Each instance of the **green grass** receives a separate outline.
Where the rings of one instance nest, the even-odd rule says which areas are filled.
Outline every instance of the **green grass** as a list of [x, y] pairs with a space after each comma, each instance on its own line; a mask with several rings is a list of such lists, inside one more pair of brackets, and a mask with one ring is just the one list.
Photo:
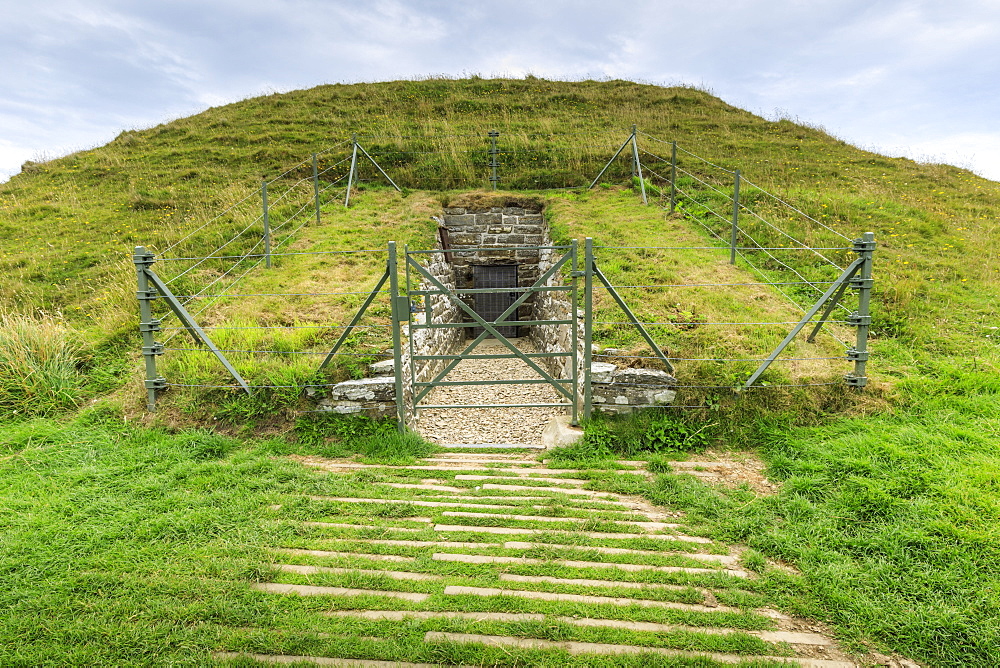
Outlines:
[[[338, 495], [382, 481], [419, 481], [422, 472], [362, 471], [337, 481], [283, 462], [285, 454], [362, 455], [368, 461], [406, 465], [434, 451], [417, 439], [358, 426], [317, 424], [294, 414], [305, 406], [297, 392], [262, 392], [248, 399], [224, 390], [171, 389], [155, 419], [144, 418], [131, 247], [142, 244], [159, 252], [194, 231], [173, 253], [193, 257], [224, 242], [258, 216], [260, 177], [274, 179], [297, 162], [360, 131], [360, 140], [407, 189], [401, 194], [381, 187], [370, 169], [346, 211], [336, 185], [325, 193], [322, 225], [288, 219], [309, 196], [308, 163], [269, 184], [278, 241], [292, 251], [382, 248], [390, 238], [419, 249], [433, 242], [432, 216], [460, 191], [486, 186], [485, 130], [501, 130], [501, 187], [534, 189], [583, 183], [624, 139], [631, 125], [744, 174], [743, 202], [811, 243], [843, 242], [773, 201], [767, 189], [850, 238], [871, 229], [877, 238], [869, 389], [860, 396], [835, 387], [773, 388], [739, 396], [728, 392], [754, 365], [717, 359], [757, 356], [783, 337], [786, 327], [720, 328], [703, 323], [763, 316], [776, 321], [797, 319], [795, 308], [774, 291], [753, 288], [622, 290], [642, 320], [677, 323], [654, 328], [674, 357], [707, 358], [678, 367], [686, 384], [720, 385], [722, 389], [685, 392], [684, 400], [704, 407], [676, 420], [731, 447], [757, 450], [784, 484], [775, 498], [711, 489], [687, 476], [661, 476], [654, 482], [596, 473], [587, 488], [635, 493], [684, 508], [694, 531], [751, 545], [745, 566], [763, 573], [752, 593], [727, 592], [733, 602], [765, 599], [833, 623], [840, 637], [943, 667], [998, 664], [998, 408], [1000, 253], [1000, 185], [957, 168], [889, 158], [857, 149], [814, 128], [757, 117], [693, 88], [663, 88], [618, 81], [581, 83], [473, 78], [329, 86], [248, 100], [121, 136], [106, 146], [34, 166], [0, 187], [1, 274], [0, 391], [2, 498], [0, 664], [205, 663], [210, 648], [283, 648], [307, 653], [353, 647], [359, 656], [458, 663], [587, 664], [559, 653], [443, 646], [431, 652], [414, 649], [413, 638], [370, 640], [319, 638], [312, 622], [316, 601], [275, 601], [246, 592], [245, 583], [265, 577], [263, 545], [413, 537], [390, 526], [422, 526], [372, 517], [381, 528], [297, 532], [288, 518], [314, 507], [292, 503], [286, 516], [266, 509], [296, 494]], [[305, 293], [295, 298], [224, 298], [207, 310], [204, 324], [297, 325], [298, 330], [236, 331], [218, 338], [227, 347], [279, 351], [233, 357], [251, 383], [292, 385], [356, 377], [387, 347], [387, 329], [364, 330], [346, 344], [358, 357], [316, 376], [317, 359], [288, 351], [326, 353], [337, 336], [321, 326], [351, 317], [364, 296], [333, 300], [307, 294], [370, 289], [382, 270], [382, 255], [277, 257], [272, 271], [252, 270], [238, 286], [245, 293]], [[592, 235], [600, 245], [706, 246], [725, 227], [708, 209], [724, 212], [731, 178], [682, 153], [681, 165], [723, 192], [700, 191], [673, 216], [639, 203], [622, 164], [594, 192], [541, 192], [554, 236], [559, 243]], [[598, 263], [616, 284], [733, 283], [759, 280], [743, 263], [731, 268], [717, 251], [598, 250]], [[650, 470], [662, 474], [685, 440], [627, 425], [555, 454], [552, 466], [610, 467], [614, 455], [650, 457]], [[218, 384], [226, 374], [204, 353], [172, 350], [160, 360], [163, 375]], [[847, 369], [836, 361], [775, 367], [763, 379], [770, 383], [837, 380]], [[627, 326], [598, 325], [598, 341], [645, 355], [644, 345]], [[178, 292], [196, 292], [230, 267], [218, 260], [178, 280]], [[819, 357], [843, 352], [831, 338], [810, 345], [799, 339], [789, 353]], [[573, 606], [511, 600], [503, 609], [574, 614]], [[605, 615], [683, 621], [674, 611], [603, 611]], [[611, 543], [573, 534], [548, 534], [547, 541], [583, 546]], [[786, 243], [744, 215], [746, 229], [765, 245]], [[603, 293], [595, 301], [596, 321], [622, 320]], [[799, 256], [793, 266], [813, 279], [830, 271]], [[501, 493], [434, 474], [477, 497]], [[77, 408], [110, 393], [115, 401], [71, 419]], [[601, 658], [599, 665], [649, 665], [649, 658]], [[635, 538], [614, 545], [662, 551], [660, 542]], [[387, 324], [389, 307], [379, 301], [366, 324]], [[768, 566], [766, 559], [785, 560], [803, 573], [795, 577]], [[653, 202], [664, 205], [662, 182], [648, 172]], [[494, 536], [459, 531], [450, 540], [489, 542]], [[339, 147], [319, 157], [322, 170], [344, 157]], [[265, 439], [246, 445], [209, 430]], [[664, 146], [643, 136], [642, 149], [662, 156]], [[154, 264], [168, 278], [185, 264]], [[202, 231], [196, 228], [246, 198]], [[229, 250], [243, 252], [255, 241], [240, 241]], [[192, 347], [179, 335], [171, 346]]]

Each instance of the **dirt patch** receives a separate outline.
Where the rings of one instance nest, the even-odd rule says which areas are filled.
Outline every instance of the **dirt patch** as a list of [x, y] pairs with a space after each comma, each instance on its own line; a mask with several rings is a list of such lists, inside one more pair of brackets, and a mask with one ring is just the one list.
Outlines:
[[780, 485], [768, 479], [765, 473], [767, 465], [754, 454], [745, 452], [732, 452], [717, 450], [708, 450], [695, 460], [671, 462], [672, 467], [676, 473], [687, 473], [712, 484], [717, 484], [732, 488], [746, 485], [757, 494], [763, 496], [776, 494]]

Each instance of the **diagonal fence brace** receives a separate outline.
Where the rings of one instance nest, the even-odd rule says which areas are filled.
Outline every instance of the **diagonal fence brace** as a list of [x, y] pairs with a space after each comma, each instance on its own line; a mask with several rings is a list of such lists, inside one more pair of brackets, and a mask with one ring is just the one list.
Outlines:
[[750, 388], [792, 340], [809, 322], [823, 306], [840, 289], [842, 285], [846, 285], [849, 281], [865, 262], [864, 258], [858, 258], [848, 266], [838, 278], [795, 326], [784, 339], [750, 377], [744, 384], [744, 388]]
[[196, 342], [200, 341], [212, 352], [248, 395], [252, 393], [247, 383], [232, 365], [221, 351], [201, 328], [163, 281], [150, 268], [144, 268], [143, 270], [156, 289], [166, 300], [169, 307], [173, 311]]
[[640, 334], [651, 348], [653, 353], [662, 361], [669, 373], [673, 374], [675, 370], [673, 366], [657, 345], [638, 319], [613, 287], [610, 282], [599, 269], [595, 262], [593, 265], [593, 272], [603, 284], [625, 314], [632, 324], [636, 327]]
[[381, 290], [383, 286], [389, 278], [389, 271], [388, 267], [378, 282], [363, 304], [318, 368], [318, 372], [324, 369], [333, 358], [339, 349], [349, 336]]

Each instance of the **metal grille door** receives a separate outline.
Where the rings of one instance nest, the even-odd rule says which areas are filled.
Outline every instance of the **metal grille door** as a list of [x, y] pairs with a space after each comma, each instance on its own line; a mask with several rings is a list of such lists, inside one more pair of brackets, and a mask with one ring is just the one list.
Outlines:
[[[517, 265], [473, 265], [474, 288], [478, 289], [487, 288], [517, 288]], [[508, 309], [518, 296], [516, 292], [493, 292], [489, 293], [476, 293], [474, 309], [485, 321], [492, 323]], [[496, 328], [499, 334], [505, 337], [518, 337], [518, 326], [502, 326]], [[473, 337], [479, 336], [485, 330], [480, 327], [475, 327], [472, 333]], [[505, 319], [510, 322], [518, 320], [516, 310]]]

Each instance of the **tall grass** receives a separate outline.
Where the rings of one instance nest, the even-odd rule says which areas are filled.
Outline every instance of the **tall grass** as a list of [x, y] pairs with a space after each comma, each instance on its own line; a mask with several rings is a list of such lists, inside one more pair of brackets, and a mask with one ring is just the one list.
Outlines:
[[47, 415], [77, 406], [80, 400], [83, 378], [78, 369], [82, 348], [71, 331], [51, 317], [35, 318], [13, 314], [0, 314], [0, 417], [37, 416]]

